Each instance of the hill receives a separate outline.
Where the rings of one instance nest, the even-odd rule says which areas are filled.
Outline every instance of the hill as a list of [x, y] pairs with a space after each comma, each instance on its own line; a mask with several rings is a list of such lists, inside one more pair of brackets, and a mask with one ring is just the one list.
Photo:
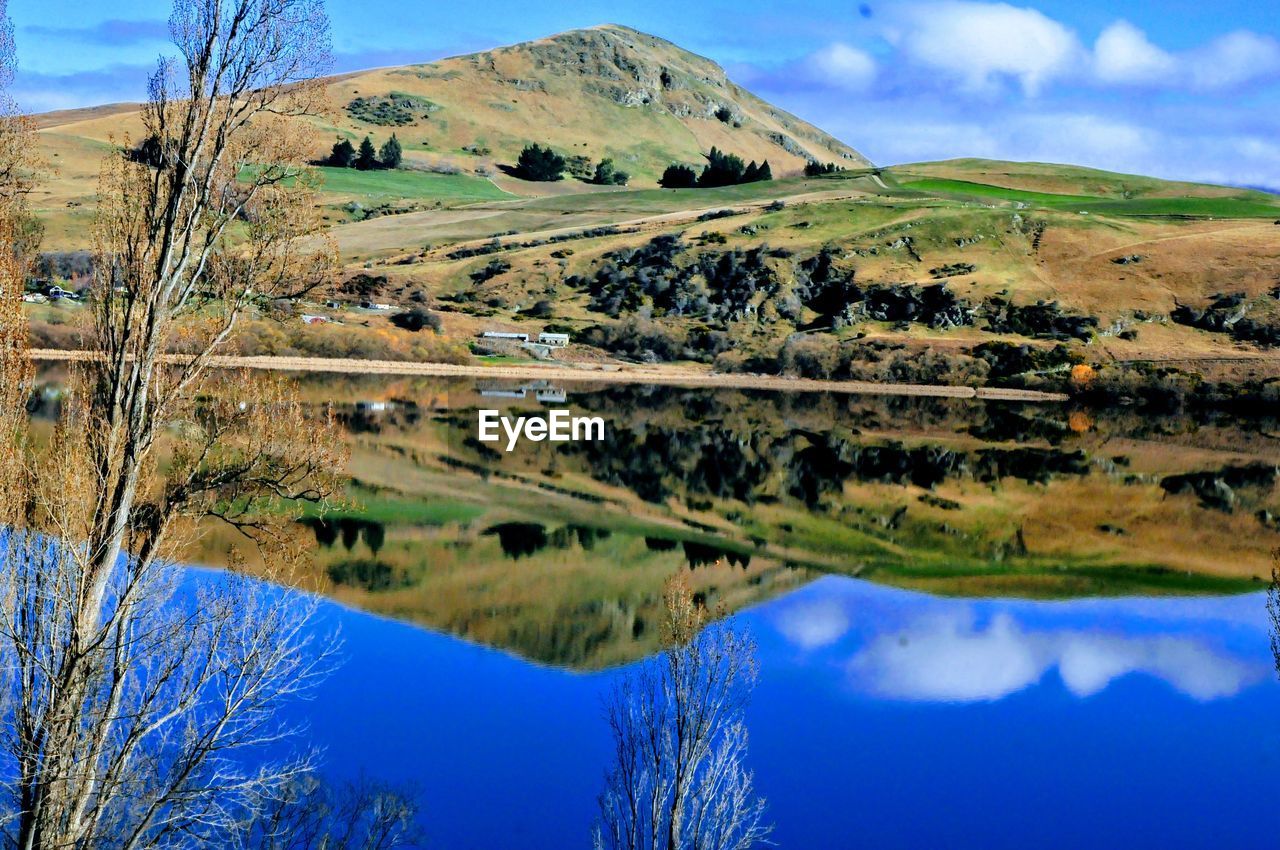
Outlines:
[[[1261, 191], [1169, 181], [1064, 165], [965, 159], [874, 168], [855, 150], [733, 84], [717, 65], [660, 39], [612, 24], [421, 65], [348, 74], [325, 80], [329, 109], [308, 120], [318, 158], [339, 138], [385, 140], [394, 131], [405, 150], [405, 168], [381, 171], [323, 168], [322, 208], [348, 268], [333, 290], [340, 307], [298, 306], [343, 322], [342, 329], [249, 324], [239, 348], [252, 353], [419, 359], [528, 356], [472, 345], [485, 329], [540, 331], [552, 325], [576, 335], [571, 357], [682, 361], [706, 368], [929, 382], [1062, 384], [1072, 365], [1162, 361], [1190, 372], [1183, 390], [1211, 371], [1236, 382], [1280, 375], [1280, 198]], [[140, 135], [136, 106], [118, 105], [39, 116], [41, 145], [57, 172], [34, 199], [52, 251], [86, 248], [99, 160], [124, 135]], [[507, 173], [522, 147], [534, 141], [589, 162], [608, 156], [634, 176], [628, 187], [597, 186], [573, 177], [550, 183], [523, 181]], [[653, 181], [671, 161], [699, 165], [713, 147], [773, 165], [774, 180], [717, 188], [662, 190]], [[70, 344], [77, 321], [75, 304], [32, 308], [39, 344]], [[431, 313], [440, 334], [413, 332], [354, 305], [370, 298]], [[837, 173], [805, 178], [801, 167], [812, 160], [839, 164]], [[1032, 346], [1012, 361], [989, 345]]]
[[[523, 196], [585, 192], [595, 188], [572, 178], [559, 183], [529, 183], [504, 174], [527, 143], [549, 145], [567, 157], [610, 158], [639, 185], [654, 186], [665, 166], [678, 162], [700, 167], [708, 150], [715, 146], [748, 160], [769, 161], [775, 175], [797, 174], [810, 159], [860, 167], [868, 161], [846, 144], [734, 84], [719, 65], [661, 39], [622, 26], [606, 25], [429, 63], [343, 74], [326, 80], [327, 110], [310, 120], [317, 158], [325, 156], [336, 139], [345, 138], [356, 144], [368, 134], [378, 146], [395, 132], [405, 151], [405, 168], [434, 176], [462, 175], [471, 186], [470, 192], [444, 192], [446, 202], [489, 199], [503, 192]], [[143, 135], [136, 104], [113, 104], [37, 116], [42, 146], [56, 173], [38, 200], [51, 221], [50, 238], [54, 247], [70, 247], [91, 212], [98, 165], [110, 142]], [[368, 175], [329, 174], [331, 200], [376, 206], [384, 201], [420, 198], [422, 193], [386, 191]]]

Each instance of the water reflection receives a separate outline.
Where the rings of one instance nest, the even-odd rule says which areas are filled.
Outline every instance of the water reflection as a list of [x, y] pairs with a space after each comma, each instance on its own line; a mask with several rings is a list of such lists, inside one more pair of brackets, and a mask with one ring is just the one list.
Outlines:
[[[1270, 572], [1269, 550], [1280, 543], [1280, 453], [1276, 419], [1167, 416], [965, 401], [633, 386], [568, 385], [297, 375], [298, 390], [322, 411], [335, 410], [350, 442], [353, 509], [307, 520], [316, 541], [315, 586], [349, 604], [441, 629], [550, 664], [592, 669], [634, 660], [654, 651], [653, 603], [663, 578], [679, 566], [689, 569], [707, 602], [734, 611], [772, 598], [826, 573], [856, 575], [889, 584], [960, 596], [1073, 597], [1174, 592], [1235, 593], [1262, 588]], [[607, 422], [605, 441], [588, 443], [523, 442], [509, 454], [476, 440], [477, 411], [501, 406], [524, 416], [546, 416], [542, 390], [564, 395], [575, 415], [600, 415]], [[214, 529], [185, 558], [195, 563], [224, 564], [237, 540]], [[32, 403], [56, 405], [57, 392], [49, 388]], [[515, 390], [519, 398], [494, 397], [492, 390]], [[1032, 668], [1059, 671], [1058, 661], [1040, 663]]]
[[[1204, 599], [1178, 600], [1108, 600], [1067, 604], [952, 600], [944, 601], [922, 596], [884, 596], [857, 587], [825, 588], [821, 597], [780, 600], [771, 619], [774, 628], [798, 650], [823, 651], [843, 668], [853, 689], [878, 699], [961, 703], [999, 700], [1040, 684], [1053, 672], [1069, 693], [1082, 698], [1095, 695], [1126, 675], [1138, 674], [1160, 680], [1186, 696], [1202, 701], [1230, 697], [1264, 678], [1268, 670], [1251, 638], [1246, 651], [1224, 639], [1236, 633], [1256, 631], [1256, 616], [1240, 617], [1240, 604]], [[868, 629], [868, 601], [882, 607], [871, 614], [875, 627]]]
[[[783, 847], [844, 847], [852, 834], [871, 847], [1021, 847], [1274, 846], [1264, 810], [1280, 745], [1272, 731], [1280, 693], [1272, 675], [1264, 596], [1136, 598], [1057, 602], [945, 599], [838, 577], [826, 577], [735, 615], [759, 643], [760, 676], [749, 714], [751, 765]], [[612, 754], [601, 702], [630, 666], [584, 676], [533, 664], [449, 637], [342, 610], [350, 661], [310, 711], [316, 733], [331, 746], [331, 759], [355, 771], [374, 764], [395, 778], [420, 780], [429, 805], [433, 842], [452, 848], [518, 845], [533, 850], [585, 845], [602, 771]], [[921, 799], [944, 801], [921, 816]]]
[[1244, 663], [1191, 638], [1161, 637], [1128, 637], [1109, 633], [1070, 630], [1038, 631], [1026, 629], [1010, 614], [999, 614], [983, 625], [971, 609], [951, 616], [921, 620], [896, 633], [882, 635], [852, 657], [848, 669], [856, 685], [877, 696], [896, 699], [936, 701], [970, 701], [999, 699], [1037, 683], [1051, 670], [1056, 670], [1066, 688], [1079, 698], [1097, 693], [1118, 677], [1135, 672], [1158, 677], [1186, 695], [1205, 700], [1232, 695], [1262, 676], [1259, 666]]

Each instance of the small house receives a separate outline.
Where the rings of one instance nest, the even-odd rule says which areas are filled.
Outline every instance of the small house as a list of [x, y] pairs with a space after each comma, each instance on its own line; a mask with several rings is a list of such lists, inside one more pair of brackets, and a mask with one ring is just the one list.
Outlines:
[[482, 333], [482, 338], [514, 341], [524, 343], [528, 343], [530, 334], [526, 333], [505, 332], [497, 331], [486, 331]]
[[564, 333], [541, 333], [537, 339], [540, 344], [552, 347], [566, 347], [569, 343], [569, 335]]
[[313, 315], [303, 314], [300, 318], [303, 323], [309, 325], [316, 325], [329, 323], [332, 321], [329, 317], [318, 315]]

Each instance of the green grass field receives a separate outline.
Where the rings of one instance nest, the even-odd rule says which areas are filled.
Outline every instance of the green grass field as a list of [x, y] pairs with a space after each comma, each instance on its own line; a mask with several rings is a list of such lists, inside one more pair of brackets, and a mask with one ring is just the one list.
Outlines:
[[353, 169], [321, 167], [319, 171], [322, 177], [322, 191], [328, 194], [375, 200], [396, 200], [482, 201], [510, 199], [514, 196], [500, 189], [487, 179], [463, 174], [443, 174], [405, 170], [383, 171], [360, 171]]
[[1259, 218], [1280, 217], [1280, 203], [1271, 202], [1270, 197], [1258, 192], [1243, 193], [1239, 196], [1205, 197], [1109, 198], [1086, 195], [1058, 194], [1015, 189], [968, 181], [940, 178], [923, 178], [901, 182], [901, 188], [912, 191], [965, 198], [1001, 200], [1066, 211], [1125, 216], [1149, 216], [1215, 218]]
[[1014, 189], [967, 181], [939, 178], [924, 178], [902, 182], [900, 187], [909, 190], [933, 194], [944, 194], [1022, 202], [1039, 205], [1056, 206], [1074, 202], [1090, 202], [1104, 200], [1095, 196], [1055, 194]]

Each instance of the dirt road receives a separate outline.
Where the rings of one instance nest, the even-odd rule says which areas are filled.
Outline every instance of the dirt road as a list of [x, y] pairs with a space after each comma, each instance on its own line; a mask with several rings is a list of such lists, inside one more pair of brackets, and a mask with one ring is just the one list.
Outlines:
[[[242, 357], [224, 356], [210, 358], [210, 365], [219, 368], [242, 368], [285, 371], [479, 378], [496, 380], [665, 385], [691, 387], [750, 389], [785, 391], [980, 399], [1046, 403], [1067, 401], [1068, 397], [1063, 394], [1000, 388], [814, 380], [761, 375], [710, 373], [675, 367], [616, 366], [571, 366], [563, 364], [504, 366], [466, 365], [414, 362], [286, 357]], [[90, 352], [38, 349], [31, 352], [32, 359], [40, 361], [83, 361], [92, 356]], [[186, 358], [170, 355], [168, 362], [181, 362]]]

